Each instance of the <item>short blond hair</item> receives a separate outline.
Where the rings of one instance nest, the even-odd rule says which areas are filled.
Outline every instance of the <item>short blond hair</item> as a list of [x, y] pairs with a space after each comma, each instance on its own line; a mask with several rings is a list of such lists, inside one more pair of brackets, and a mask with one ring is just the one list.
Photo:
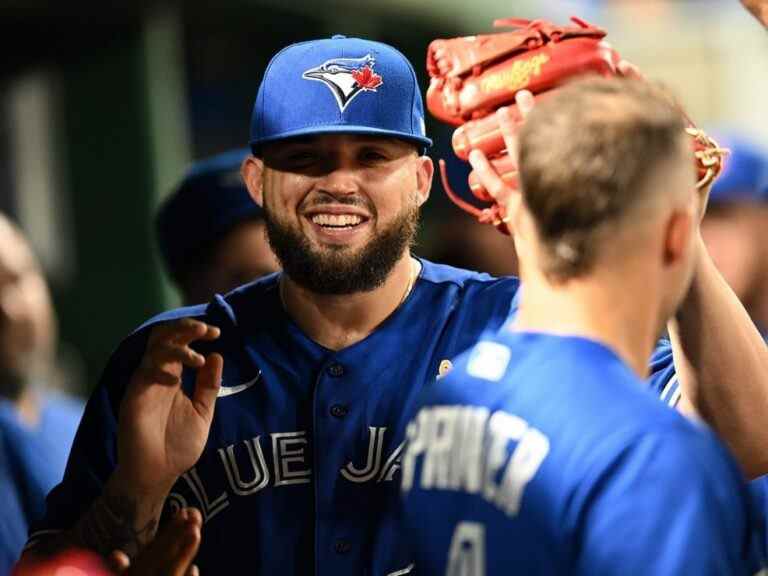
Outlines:
[[576, 81], [558, 90], [535, 106], [521, 130], [519, 145], [519, 170], [524, 202], [532, 216], [545, 249], [544, 273], [550, 278], [564, 280], [585, 274], [592, 267], [597, 249], [598, 234], [605, 226], [618, 221], [648, 194], [648, 179], [660, 165], [671, 160], [683, 161], [681, 141], [684, 136], [685, 118], [668, 91], [655, 83], [632, 79], [591, 77]]

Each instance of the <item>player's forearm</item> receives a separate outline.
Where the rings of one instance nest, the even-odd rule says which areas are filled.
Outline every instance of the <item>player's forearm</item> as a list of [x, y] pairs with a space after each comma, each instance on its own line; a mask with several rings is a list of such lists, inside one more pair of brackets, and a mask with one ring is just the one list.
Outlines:
[[708, 422], [731, 448], [746, 474], [753, 477], [768, 473], [768, 429], [764, 426], [768, 418], [768, 349], [744, 308], [716, 269], [704, 246], [700, 240], [700, 255], [691, 289], [674, 319], [669, 324], [675, 363], [682, 390], [683, 400]]
[[169, 490], [158, 486], [158, 491], [151, 494], [136, 494], [118, 472], [114, 472], [101, 494], [71, 530], [36, 543], [24, 554], [31, 559], [49, 557], [65, 549], [72, 548], [87, 548], [93, 550], [106, 557], [116, 550], [121, 550], [132, 558], [155, 537], [164, 502]]
[[160, 488], [154, 493], [137, 494], [124, 481], [118, 472], [115, 472], [106, 485], [101, 497], [96, 500], [88, 512], [78, 523], [73, 531], [75, 539], [85, 546], [106, 555], [117, 549], [122, 550], [132, 557], [142, 548], [153, 539], [157, 529], [162, 509], [168, 490]]

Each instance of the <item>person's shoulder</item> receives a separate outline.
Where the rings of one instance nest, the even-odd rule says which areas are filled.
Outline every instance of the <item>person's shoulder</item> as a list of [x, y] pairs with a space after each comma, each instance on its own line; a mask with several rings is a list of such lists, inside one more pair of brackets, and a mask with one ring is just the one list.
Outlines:
[[432, 262], [419, 257], [422, 267], [420, 279], [437, 285], [442, 284], [451, 284], [462, 287], [476, 286], [480, 288], [494, 288], [507, 289], [515, 293], [519, 285], [519, 279], [513, 276], [501, 277], [496, 277], [486, 273], [468, 270]]
[[276, 272], [236, 288], [224, 295], [217, 294], [207, 303], [176, 308], [157, 314], [143, 323], [133, 333], [145, 332], [158, 324], [189, 318], [219, 326], [229, 324], [238, 325], [240, 319], [252, 312], [255, 307], [270, 305], [266, 300], [267, 296], [276, 294], [280, 272]]
[[159, 313], [151, 317], [136, 328], [132, 334], [136, 334], [144, 332], [159, 324], [187, 318], [201, 319], [205, 316], [207, 304], [199, 304], [201, 305], [187, 306], [176, 308]]

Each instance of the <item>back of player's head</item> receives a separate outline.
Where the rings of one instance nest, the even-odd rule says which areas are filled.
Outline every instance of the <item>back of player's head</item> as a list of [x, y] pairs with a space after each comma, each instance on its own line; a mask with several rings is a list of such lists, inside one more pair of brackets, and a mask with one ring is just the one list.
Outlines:
[[156, 221], [156, 232], [160, 251], [166, 270], [183, 292], [190, 279], [199, 276], [220, 240], [231, 230], [241, 223], [251, 220], [261, 220], [263, 216], [262, 208], [255, 203], [245, 186], [240, 175], [240, 166], [249, 151], [245, 149], [236, 149], [195, 163], [187, 172], [178, 186], [164, 202], [157, 214]]
[[269, 63], [259, 88], [251, 119], [250, 144], [254, 154], [259, 155], [262, 145], [287, 139], [325, 134], [361, 134], [404, 139], [422, 148], [430, 146], [432, 141], [426, 137], [421, 92], [413, 67], [403, 54], [387, 44], [368, 40], [337, 35], [330, 38], [292, 44], [276, 54]]
[[[574, 82], [558, 90], [535, 106], [522, 128], [520, 136], [519, 165], [524, 204], [531, 215], [544, 251], [542, 271], [552, 279], [566, 279], [586, 274], [592, 267], [602, 239], [611, 240], [611, 226], [624, 225], [630, 214], [638, 222], [637, 208], [659, 202], [657, 197], [681, 202], [689, 197], [694, 185], [692, 151], [684, 136], [684, 117], [667, 91], [648, 82], [618, 78], [594, 78]], [[690, 187], [676, 190], [656, 185], [659, 171], [665, 166], [677, 163], [678, 168], [686, 163], [691, 175]]]

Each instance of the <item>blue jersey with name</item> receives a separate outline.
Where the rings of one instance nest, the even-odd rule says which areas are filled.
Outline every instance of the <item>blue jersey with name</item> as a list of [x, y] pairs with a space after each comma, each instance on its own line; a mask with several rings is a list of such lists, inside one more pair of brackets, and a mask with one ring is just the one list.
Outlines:
[[414, 419], [409, 426], [402, 466], [403, 516], [420, 574], [457, 576], [505, 574], [548, 575], [724, 575], [752, 574], [749, 554], [750, 522], [749, 499], [737, 466], [712, 433], [664, 406], [611, 350], [598, 343], [580, 338], [528, 333], [513, 333], [507, 329], [486, 337], [456, 361], [453, 371], [421, 394]]
[[[100, 493], [116, 462], [116, 417], [124, 389], [143, 352], [149, 328], [165, 320], [190, 316], [221, 327], [221, 338], [199, 350], [220, 352], [224, 357], [223, 384], [206, 448], [198, 463], [177, 482], [169, 497], [169, 506], [191, 505], [203, 510], [204, 534], [197, 562], [204, 574], [242, 573], [243, 567], [255, 574], [407, 575], [413, 562], [397, 522], [399, 470], [404, 432], [419, 391], [451, 368], [450, 360], [476, 343], [485, 328], [497, 330], [515, 307], [518, 279], [494, 277], [422, 261], [422, 271], [407, 300], [365, 340], [335, 353], [310, 340], [287, 316], [280, 302], [275, 275], [241, 288], [205, 306], [181, 309], [155, 318], [122, 343], [109, 362], [100, 385], [88, 403], [63, 483], [50, 494], [46, 520], [30, 533], [31, 546], [41, 533], [69, 528]], [[194, 373], [184, 373], [184, 388], [192, 389]]]

